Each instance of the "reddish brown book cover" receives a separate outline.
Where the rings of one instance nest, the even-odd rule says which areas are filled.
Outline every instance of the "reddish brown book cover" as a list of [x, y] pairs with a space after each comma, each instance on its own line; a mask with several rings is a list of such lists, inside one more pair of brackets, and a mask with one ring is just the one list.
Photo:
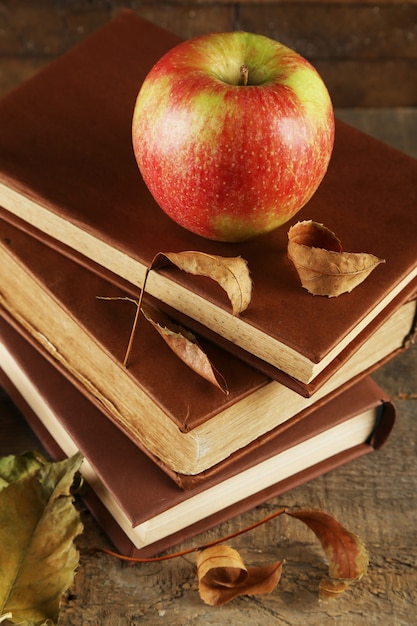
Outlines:
[[386, 260], [354, 291], [336, 298], [313, 297], [301, 288], [296, 271], [286, 256], [287, 228], [283, 227], [270, 234], [240, 245], [220, 244], [199, 238], [173, 224], [154, 203], [138, 173], [131, 145], [131, 121], [136, 94], [147, 71], [164, 52], [178, 42], [177, 38], [127, 11], [0, 101], [1, 144], [0, 149], [0, 202], [5, 208], [4, 215], [41, 236], [48, 235], [56, 246], [92, 265], [97, 270], [103, 267], [130, 283], [133, 293], [143, 281], [145, 270], [158, 252], [196, 250], [228, 256], [242, 255], [248, 262], [254, 285], [251, 306], [238, 317], [232, 317], [226, 297], [211, 280], [198, 280], [174, 269], [151, 273], [146, 286], [151, 294], [186, 316], [191, 326], [198, 321], [200, 332], [208, 327], [212, 341], [219, 334], [243, 356], [258, 360], [258, 366], [272, 376], [285, 369], [287, 384], [311, 394], [340, 362], [344, 350], [378, 317], [386, 314], [388, 304], [416, 276], [417, 202], [417, 162], [337, 120], [335, 146], [329, 169], [317, 193], [292, 222], [308, 218], [323, 223], [338, 235], [346, 251], [371, 253]]
[[[395, 419], [395, 407], [380, 388], [368, 377], [294, 426], [282, 431], [278, 428], [274, 436], [229, 463], [205, 484], [200, 484], [188, 491], [181, 490], [169, 478], [42, 356], [4, 321], [0, 319], [0, 381], [53, 458], [59, 459], [80, 449], [88, 466], [83, 469], [90, 486], [85, 496], [86, 502], [118, 549], [124, 553], [137, 556], [149, 556], [168, 548], [242, 512], [359, 456], [381, 447], [391, 432]], [[291, 462], [298, 459], [297, 472], [291, 473]], [[274, 462], [273, 471], [265, 471], [267, 462]], [[188, 504], [188, 514], [181, 513], [181, 507]], [[240, 488], [240, 496], [229, 498]], [[328, 443], [325, 438], [336, 429]], [[233, 485], [234, 489], [224, 489], [224, 485]], [[301, 450], [299, 446], [308, 443], [308, 447]]]

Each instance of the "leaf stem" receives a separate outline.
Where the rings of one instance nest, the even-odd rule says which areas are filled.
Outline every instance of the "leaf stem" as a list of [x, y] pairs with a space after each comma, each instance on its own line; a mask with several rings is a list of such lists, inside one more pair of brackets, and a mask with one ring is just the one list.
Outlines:
[[217, 539], [202, 546], [196, 546], [174, 553], [157, 557], [140, 558], [125, 556], [105, 548], [98, 548], [97, 550], [121, 560], [128, 561], [134, 563], [146, 563], [163, 561], [168, 560], [189, 554], [195, 552], [201, 551], [207, 548], [229, 540], [256, 528], [281, 515], [287, 512], [287, 508], [282, 508], [277, 511], [247, 527], [229, 535]]
[[131, 351], [135, 335], [141, 309], [142, 302], [145, 289], [146, 282], [149, 272], [149, 268], [147, 268], [144, 279], [143, 286], [141, 290], [137, 305], [137, 307], [128, 344], [123, 362], [123, 367], [128, 368], [128, 364]]

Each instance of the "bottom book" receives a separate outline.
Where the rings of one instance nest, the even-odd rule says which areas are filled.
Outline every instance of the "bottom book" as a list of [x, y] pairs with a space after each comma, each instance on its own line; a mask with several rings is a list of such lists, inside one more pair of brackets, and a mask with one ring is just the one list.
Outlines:
[[381, 446], [390, 434], [395, 420], [395, 406], [371, 379], [365, 378], [292, 427], [278, 429], [234, 462], [225, 464], [215, 476], [187, 491], [182, 490], [128, 438], [4, 320], [0, 318], [0, 383], [24, 416], [52, 458], [59, 459], [79, 451], [85, 456], [81, 470], [89, 486], [84, 497], [87, 505], [119, 551], [125, 555], [141, 557], [153, 556], [247, 510]]

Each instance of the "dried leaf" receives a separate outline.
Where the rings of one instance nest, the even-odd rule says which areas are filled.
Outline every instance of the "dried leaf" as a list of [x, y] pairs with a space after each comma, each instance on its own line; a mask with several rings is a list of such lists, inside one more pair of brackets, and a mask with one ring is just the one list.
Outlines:
[[303, 287], [313, 294], [331, 297], [335, 297], [352, 290], [366, 279], [369, 274], [380, 264], [385, 262], [372, 254], [343, 252], [340, 240], [336, 237], [334, 233], [321, 224], [311, 221], [299, 222], [288, 230], [288, 256], [295, 266], [300, 278]]
[[225, 257], [203, 253], [196, 251], [187, 251], [176, 253], [171, 252], [165, 253], [159, 253], [152, 262], [151, 270], [162, 266], [165, 259], [183, 271], [195, 275], [208, 277], [215, 281], [225, 290], [232, 305], [233, 315], [237, 315], [245, 310], [251, 301], [252, 283], [246, 261], [240, 257]]
[[22, 478], [27, 475], [32, 473], [46, 464], [46, 459], [36, 451], [30, 451], [17, 455], [10, 455], [0, 459], [0, 490], [11, 483]]
[[127, 368], [137, 325], [139, 313], [142, 308], [143, 295], [146, 289], [146, 284], [150, 271], [159, 269], [167, 264], [172, 264], [181, 270], [194, 275], [209, 277], [220, 285], [226, 292], [232, 305], [233, 315], [237, 315], [247, 308], [251, 299], [252, 283], [246, 261], [240, 257], [234, 257], [228, 258], [195, 251], [187, 251], [176, 253], [171, 252], [165, 253], [158, 253], [154, 258], [151, 264], [147, 269], [138, 304], [136, 316], [134, 321], [123, 364]]
[[360, 579], [367, 571], [369, 560], [368, 554], [362, 541], [354, 534], [342, 526], [338, 521], [328, 514], [318, 511], [307, 511], [287, 512], [287, 514], [304, 522], [316, 535], [320, 541], [329, 563], [329, 577], [324, 578], [320, 584], [320, 598], [332, 598], [346, 590], [352, 583]]
[[197, 572], [199, 584], [199, 595], [205, 603], [214, 606], [224, 605], [240, 595], [257, 595], [269, 593], [275, 588], [279, 581], [282, 570], [282, 561], [269, 566], [249, 568], [246, 567], [237, 551], [228, 546], [218, 545], [206, 549], [199, 553], [197, 560]]
[[198, 343], [196, 338], [191, 332], [175, 323], [167, 316], [157, 309], [145, 303], [142, 303], [141, 311], [146, 318], [158, 332], [167, 344], [179, 358], [195, 372], [227, 394], [228, 392], [226, 381], [211, 363], [208, 357]]
[[[41, 463], [41, 467], [29, 473], [23, 469], [22, 477], [6, 486], [0, 491], [0, 545], [7, 546], [7, 550], [2, 549], [0, 557], [0, 615], [11, 613], [13, 623], [25, 622], [37, 625], [50, 621], [57, 625], [61, 596], [71, 584], [78, 561], [78, 553], [73, 544], [73, 539], [83, 530], [79, 515], [73, 504], [70, 492], [74, 477], [82, 462], [82, 455], [78, 454], [68, 460], [58, 463]], [[10, 465], [10, 457], [6, 463]]]

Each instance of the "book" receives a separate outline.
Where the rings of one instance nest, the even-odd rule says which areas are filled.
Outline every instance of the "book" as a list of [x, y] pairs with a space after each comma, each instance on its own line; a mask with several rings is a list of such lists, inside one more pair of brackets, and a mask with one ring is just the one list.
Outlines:
[[215, 366], [225, 377], [229, 391], [227, 395], [187, 367], [169, 348], [144, 317], [140, 317], [128, 370], [122, 363], [136, 308], [130, 301], [124, 301], [126, 293], [93, 272], [6, 222], [0, 221], [0, 313], [62, 372], [104, 413], [176, 481], [183, 486], [207, 479], [207, 473], [215, 472], [218, 464], [278, 426], [318, 407], [369, 371], [407, 346], [415, 324], [416, 300], [412, 299], [398, 306], [391, 316], [313, 397], [306, 398], [260, 372], [217, 346], [199, 340]]
[[135, 556], [153, 555], [313, 478], [382, 446], [391, 432], [395, 419], [395, 407], [383, 391], [369, 378], [364, 379], [292, 427], [283, 431], [278, 428], [274, 436], [224, 468], [215, 478], [188, 491], [182, 490], [170, 479], [64, 377], [11, 327], [0, 318], [0, 382], [52, 456], [59, 459], [81, 450], [84, 458], [81, 470], [89, 486], [85, 496], [86, 502], [120, 551]]
[[171, 267], [150, 272], [145, 288], [153, 297], [187, 317], [190, 328], [199, 323], [198, 333], [207, 332], [210, 339], [223, 341], [242, 358], [246, 357], [271, 377], [287, 374], [287, 383], [305, 387], [329, 377], [344, 351], [416, 276], [417, 196], [417, 161], [337, 120], [334, 150], [327, 174], [315, 195], [288, 225], [308, 218], [326, 224], [341, 240], [345, 251], [369, 252], [386, 261], [352, 292], [336, 298], [313, 297], [301, 288], [297, 274], [286, 255], [287, 226], [242, 244], [225, 244], [201, 239], [173, 223], [156, 205], [141, 179], [131, 147], [131, 120], [137, 92], [148, 70], [164, 52], [179, 42], [178, 38], [129, 12], [124, 12], [0, 101], [1, 142], [0, 147], [0, 205], [4, 206], [3, 216], [79, 259], [98, 271], [107, 270], [115, 279], [128, 282], [134, 294], [142, 286], [146, 272], [158, 252], [193, 250], [224, 256], [241, 256], [247, 260], [254, 286], [251, 304], [240, 316], [233, 316], [223, 292], [210, 279], [199, 279]]

